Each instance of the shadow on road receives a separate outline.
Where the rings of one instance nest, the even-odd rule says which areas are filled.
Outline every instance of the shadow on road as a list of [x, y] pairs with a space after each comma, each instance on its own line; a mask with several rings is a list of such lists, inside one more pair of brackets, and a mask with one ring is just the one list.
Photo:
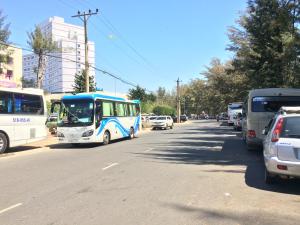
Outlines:
[[10, 148], [7, 150], [6, 151], [4, 154], [1, 154], [1, 158], [3, 155], [3, 157], [9, 154], [10, 155], [14, 153], [20, 152], [33, 150], [41, 147], [37, 146], [17, 146], [19, 147], [14, 147]]
[[257, 224], [271, 224], [275, 225], [288, 224], [299, 224], [299, 217], [288, 216], [280, 214], [273, 214], [266, 211], [258, 210], [253, 210], [246, 212], [237, 214], [235, 211], [230, 211], [230, 207], [226, 210], [220, 210], [212, 208], [206, 208], [196, 207], [178, 204], [172, 203], [168, 203], [163, 205], [163, 207], [170, 208], [181, 213], [185, 213], [194, 214], [199, 220], [199, 224], [214, 224], [219, 224], [221, 220], [223, 224], [250, 224], [248, 225]]
[[[156, 144], [158, 143], [153, 143], [155, 150], [145, 153], [138, 153], [139, 156], [155, 159], [161, 161], [166, 161], [170, 163], [181, 164], [210, 165], [242, 165], [246, 166], [246, 171], [240, 170], [208, 171], [207, 172], [245, 173], [245, 181], [248, 186], [259, 189], [276, 192], [294, 194], [300, 194], [300, 180], [294, 180], [282, 181], [277, 184], [271, 185], [266, 185], [264, 181], [264, 164], [262, 155], [262, 151], [247, 151], [245, 145], [241, 139], [239, 133], [232, 130], [232, 127], [213, 127], [211, 124], [211, 127], [203, 127], [196, 128], [195, 126], [186, 128], [181, 131], [184, 136], [179, 139], [178, 136], [175, 136], [172, 142]], [[170, 138], [172, 141], [172, 134], [170, 133]], [[176, 134], [180, 134], [177, 130]]]

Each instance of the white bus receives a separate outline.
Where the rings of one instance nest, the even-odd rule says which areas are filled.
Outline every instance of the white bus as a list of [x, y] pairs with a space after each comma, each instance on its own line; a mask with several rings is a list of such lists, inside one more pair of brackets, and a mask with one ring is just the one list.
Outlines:
[[73, 145], [77, 145], [81, 143], [92, 143], [101, 142], [105, 144], [109, 144], [111, 140], [123, 138], [132, 138], [136, 136], [141, 128], [140, 100], [128, 100], [124, 98], [105, 95], [98, 93], [81, 93], [74, 95], [67, 95], [62, 97], [57, 127], [57, 135], [60, 143], [69, 143]]
[[25, 144], [43, 139], [47, 137], [47, 132], [45, 124], [47, 117], [47, 112], [46, 103], [44, 99], [43, 90], [37, 89], [24, 89], [4, 88], [0, 88], [0, 153], [4, 153], [9, 147], [13, 147]]
[[262, 134], [262, 132], [279, 109], [283, 106], [300, 106], [300, 89], [282, 88], [269, 88], [267, 89], [261, 89], [251, 90], [248, 95], [244, 103], [243, 110], [243, 119], [242, 130], [243, 138], [246, 142], [248, 149], [251, 149], [257, 147], [262, 146], [262, 141], [264, 137]]
[[242, 110], [243, 102], [232, 102], [234, 103], [229, 103], [228, 108], [228, 125], [230, 126], [234, 125], [236, 115], [239, 113], [242, 113]]

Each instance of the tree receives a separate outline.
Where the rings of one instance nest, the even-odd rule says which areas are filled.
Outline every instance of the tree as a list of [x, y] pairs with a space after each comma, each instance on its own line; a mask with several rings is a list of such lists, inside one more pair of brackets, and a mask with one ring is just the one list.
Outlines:
[[130, 99], [137, 99], [143, 102], [154, 102], [156, 101], [156, 97], [153, 93], [147, 94], [145, 89], [139, 86], [136, 86], [136, 88], [129, 89], [128, 95]]
[[232, 27], [229, 30], [229, 38], [231, 42], [228, 49], [235, 53], [233, 63], [234, 71], [246, 76], [251, 88], [280, 87], [292, 87], [299, 86], [300, 82], [299, 74], [300, 70], [299, 54], [300, 52], [299, 11], [300, 3], [296, 0], [249, 0], [247, 11], [244, 15], [240, 17], [238, 24], [240, 28]]
[[5, 23], [6, 16], [4, 16], [2, 11], [0, 9], [0, 51], [4, 51], [1, 53], [0, 54], [0, 63], [6, 63], [9, 55], [10, 53], [11, 55], [11, 51], [7, 51], [8, 45], [10, 44], [9, 42], [9, 38], [11, 33], [9, 29], [10, 25], [9, 23]]
[[[83, 69], [80, 73], [76, 73], [75, 75], [74, 86], [73, 86], [75, 94], [76, 93], [81, 93], [86, 91], [85, 89], [85, 85], [86, 81], [85, 78], [86, 70]], [[89, 78], [89, 91], [92, 92], [96, 91], [96, 86], [93, 75], [92, 77], [91, 75]]]
[[37, 74], [37, 87], [40, 88], [42, 87], [42, 83], [44, 79], [44, 76], [46, 67], [46, 63], [47, 55], [57, 50], [58, 50], [58, 48], [56, 42], [52, 41], [52, 37], [46, 35], [42, 33], [41, 29], [37, 26], [36, 26], [34, 31], [29, 33], [28, 34], [28, 42], [27, 40], [28, 45], [32, 48], [34, 53], [38, 56], [38, 65], [36, 69], [35, 70]]
[[29, 80], [27, 79], [22, 78], [21, 83], [22, 81], [22, 87], [25, 88], [34, 88], [36, 86], [36, 82], [32, 79]]

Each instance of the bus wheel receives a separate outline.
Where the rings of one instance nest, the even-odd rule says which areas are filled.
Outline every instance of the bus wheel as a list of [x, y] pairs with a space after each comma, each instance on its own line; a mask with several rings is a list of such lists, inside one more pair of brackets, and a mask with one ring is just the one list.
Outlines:
[[110, 135], [109, 131], [105, 131], [104, 135], [103, 136], [103, 144], [106, 145], [110, 143]]
[[0, 153], [4, 153], [6, 150], [8, 146], [8, 141], [6, 135], [2, 133], [0, 133]]
[[129, 139], [133, 139], [134, 137], [134, 129], [132, 128], [130, 128], [130, 134]]

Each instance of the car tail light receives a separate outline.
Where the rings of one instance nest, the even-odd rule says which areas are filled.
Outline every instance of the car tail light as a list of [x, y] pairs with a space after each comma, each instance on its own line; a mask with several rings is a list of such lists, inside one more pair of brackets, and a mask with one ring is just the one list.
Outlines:
[[287, 166], [285, 165], [277, 165], [277, 168], [281, 170], [288, 170]]
[[279, 139], [280, 135], [282, 131], [283, 125], [283, 120], [284, 122], [283, 118], [280, 118], [278, 121], [272, 134], [272, 138], [271, 141], [273, 142], [277, 142]]
[[248, 130], [248, 137], [251, 138], [255, 138], [256, 137], [256, 133], [255, 130]]

